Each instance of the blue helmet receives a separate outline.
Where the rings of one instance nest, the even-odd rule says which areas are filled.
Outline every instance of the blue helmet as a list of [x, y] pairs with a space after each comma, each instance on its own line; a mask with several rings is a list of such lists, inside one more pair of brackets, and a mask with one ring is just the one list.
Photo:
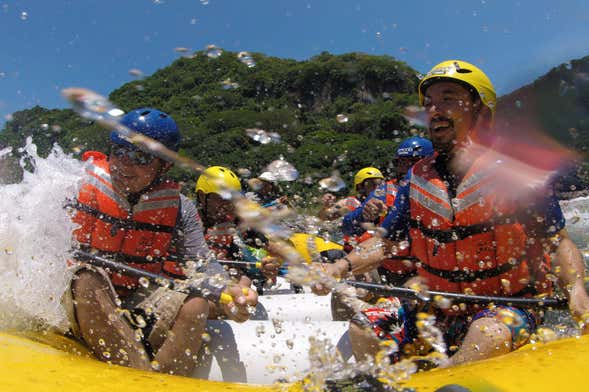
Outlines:
[[[144, 135], [158, 141], [169, 149], [178, 152], [181, 138], [179, 130], [174, 120], [167, 114], [159, 110], [151, 108], [138, 108], [124, 115], [120, 121], [121, 124], [136, 132]], [[129, 147], [134, 147], [133, 144], [126, 140], [115, 130], [110, 133], [110, 138], [113, 143]]]
[[401, 142], [398, 147], [395, 155], [397, 158], [406, 157], [421, 157], [421, 158], [433, 155], [434, 151], [432, 143], [427, 139], [420, 137], [415, 136], [406, 139]]

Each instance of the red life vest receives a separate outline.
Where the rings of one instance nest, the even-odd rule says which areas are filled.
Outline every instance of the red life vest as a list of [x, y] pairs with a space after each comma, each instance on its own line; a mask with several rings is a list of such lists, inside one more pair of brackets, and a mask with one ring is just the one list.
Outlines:
[[[396, 251], [398, 257], [386, 259], [381, 262], [380, 266], [394, 274], [401, 275], [409, 275], [414, 273], [416, 269], [415, 265], [411, 262], [411, 258], [403, 259], [402, 256], [411, 256], [410, 247], [407, 245]], [[393, 206], [398, 192], [398, 185], [397, 180], [393, 179], [386, 182], [385, 193], [385, 206], [388, 208]], [[374, 236], [368, 232], [364, 232], [363, 234], [355, 237], [356, 244], [363, 242]], [[386, 216], [386, 214], [379, 219], [379, 224], [381, 224]], [[378, 188], [377, 190], [374, 192], [378, 192]]]
[[206, 243], [215, 254], [218, 259], [231, 260], [235, 260], [239, 252], [239, 247], [235, 244], [236, 226], [233, 222], [228, 222], [219, 224], [206, 229], [205, 236]]
[[[137, 204], [130, 206], [127, 200], [115, 192], [112, 185], [108, 161], [104, 159], [95, 159], [87, 169], [89, 176], [87, 182], [83, 184], [74, 207], [78, 210], [72, 220], [81, 226], [74, 231], [75, 237], [80, 244], [107, 254], [131, 266], [155, 273], [164, 273], [173, 277], [181, 277], [185, 275], [179, 263], [165, 259], [170, 252], [171, 241], [179, 210], [179, 185], [170, 181], [160, 183], [141, 196]], [[124, 294], [138, 285], [137, 279], [115, 273], [110, 277], [119, 294]]]
[[450, 200], [447, 187], [435, 169], [434, 156], [422, 160], [413, 166], [410, 186], [411, 240], [412, 253], [419, 258], [418, 274], [425, 278], [429, 289], [452, 292], [463, 292], [481, 295], [493, 295], [510, 296], [523, 295], [532, 291], [529, 284], [534, 284], [544, 292], [549, 291], [549, 282], [543, 277], [534, 276], [537, 266], [546, 263], [543, 251], [529, 240], [522, 226], [517, 220], [517, 206], [501, 197], [501, 190], [492, 187], [497, 171], [487, 167], [480, 167], [475, 163], [457, 187], [456, 197]]

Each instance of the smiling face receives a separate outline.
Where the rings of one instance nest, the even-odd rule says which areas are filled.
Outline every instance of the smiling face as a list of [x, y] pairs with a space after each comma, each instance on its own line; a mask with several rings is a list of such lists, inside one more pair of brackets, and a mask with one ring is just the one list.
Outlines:
[[424, 104], [428, 118], [430, 138], [436, 151], [443, 155], [450, 155], [454, 153], [456, 148], [466, 142], [475, 125], [475, 121], [479, 113], [480, 100], [474, 101], [472, 95], [468, 89], [462, 85], [451, 81], [439, 81], [430, 85], [425, 91]]
[[113, 186], [118, 193], [125, 196], [132, 194], [139, 193], [148, 187], [160, 176], [167, 171], [167, 164], [163, 161], [154, 157], [151, 159], [141, 159], [137, 154], [133, 155], [136, 151], [129, 150], [130, 154], [124, 154], [118, 149], [116, 153], [113, 148], [109, 157], [109, 163], [112, 181]]

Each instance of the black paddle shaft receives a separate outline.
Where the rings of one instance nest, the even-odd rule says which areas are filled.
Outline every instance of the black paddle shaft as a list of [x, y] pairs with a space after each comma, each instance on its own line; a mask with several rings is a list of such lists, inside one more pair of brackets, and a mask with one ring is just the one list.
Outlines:
[[174, 279], [150, 272], [114, 261], [80, 250], [75, 250], [72, 255], [78, 260], [99, 267], [138, 279], [143, 278], [148, 280], [149, 282], [169, 289], [186, 293], [196, 297], [204, 297], [201, 289], [193, 286], [179, 287]]
[[440, 296], [458, 302], [473, 304], [487, 304], [504, 305], [527, 308], [542, 307], [548, 307], [556, 309], [568, 308], [568, 301], [564, 298], [536, 298], [504, 297], [471, 295], [456, 293], [433, 291], [426, 290], [419, 292], [410, 288], [398, 287], [393, 287], [377, 284], [350, 280], [346, 280], [345, 283], [354, 287], [364, 289], [378, 295], [387, 296], [394, 296], [407, 299], [422, 301], [426, 301], [436, 296]]

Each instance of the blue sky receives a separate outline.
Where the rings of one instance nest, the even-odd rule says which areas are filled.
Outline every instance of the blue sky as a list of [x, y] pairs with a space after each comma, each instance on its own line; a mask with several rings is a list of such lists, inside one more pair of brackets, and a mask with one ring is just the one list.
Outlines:
[[450, 58], [460, 58], [477, 64], [487, 71], [499, 93], [503, 94], [532, 81], [555, 65], [589, 54], [589, 2], [573, 0], [502, 1], [496, 0], [457, 1], [395, 0], [120, 0], [44, 0], [0, 1], [0, 126], [8, 113], [37, 105], [52, 108], [67, 106], [58, 93], [64, 87], [83, 86], [105, 94], [134, 78], [128, 70], [136, 68], [148, 75], [172, 62], [179, 55], [173, 48], [182, 47], [200, 50], [210, 43], [232, 51], [249, 51], [302, 60], [324, 51], [340, 54], [353, 51], [391, 55], [423, 73], [439, 61]]

